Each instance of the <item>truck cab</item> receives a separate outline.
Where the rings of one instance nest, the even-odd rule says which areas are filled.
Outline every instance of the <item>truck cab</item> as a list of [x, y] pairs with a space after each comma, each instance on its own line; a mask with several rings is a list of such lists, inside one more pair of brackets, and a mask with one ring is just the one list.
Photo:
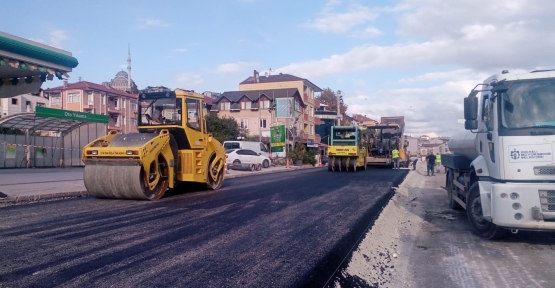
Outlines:
[[454, 208], [461, 207], [465, 208], [474, 231], [484, 238], [497, 238], [509, 229], [515, 233], [520, 229], [541, 230], [555, 230], [555, 160], [553, 155], [555, 146], [555, 71], [534, 71], [522, 74], [509, 73], [506, 69], [500, 74], [494, 75], [475, 87], [464, 101], [465, 132], [456, 135], [450, 139], [449, 148], [453, 154], [442, 154], [442, 164], [448, 168], [446, 183], [450, 205]]

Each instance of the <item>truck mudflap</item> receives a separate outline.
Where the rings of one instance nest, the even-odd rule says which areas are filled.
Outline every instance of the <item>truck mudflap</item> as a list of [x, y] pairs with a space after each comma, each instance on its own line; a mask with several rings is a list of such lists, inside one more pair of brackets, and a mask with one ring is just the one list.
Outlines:
[[491, 185], [491, 214], [492, 222], [501, 227], [531, 230], [555, 230], [555, 183], [495, 183]]

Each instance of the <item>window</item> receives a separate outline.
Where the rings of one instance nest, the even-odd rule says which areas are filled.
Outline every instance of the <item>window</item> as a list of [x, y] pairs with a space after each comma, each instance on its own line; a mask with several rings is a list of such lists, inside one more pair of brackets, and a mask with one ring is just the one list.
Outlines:
[[112, 125], [118, 127], [120, 126], [119, 123], [118, 119], [119, 121], [119, 119], [117, 115], [114, 115], [112, 118]]
[[265, 147], [267, 146], [262, 143], [260, 143], [260, 150], [263, 152], [269, 152], [267, 148]]
[[131, 126], [137, 126], [137, 119], [131, 119]]
[[246, 109], [251, 109], [251, 102], [249, 101], [245, 102], [241, 102], [241, 109], [245, 110]]
[[267, 123], [265, 118], [261, 118], [260, 121], [260, 128], [266, 128]]
[[12, 98], [11, 100], [11, 104], [14, 105], [18, 105], [18, 99], [16, 98]]
[[310, 135], [314, 135], [314, 126], [312, 125], [310, 125]]
[[46, 107], [45, 103], [36, 102], [36, 107]]
[[102, 105], [106, 105], [106, 98], [104, 97], [106, 97], [104, 93], [101, 94], [101, 99]]
[[126, 118], [124, 115], [123, 118], [122, 124], [125, 125], [126, 125]]
[[136, 110], [137, 108], [137, 104], [134, 102], [130, 101], [130, 109], [132, 110]]
[[192, 128], [200, 131], [201, 130], [200, 125], [200, 121], [199, 117], [200, 113], [199, 108], [200, 110], [200, 105], [199, 100], [190, 99], [186, 99], [187, 117], [187, 125]]
[[94, 94], [92, 92], [89, 92], [87, 93], [88, 105], [94, 105]]
[[80, 94], [78, 93], [70, 93], [68, 94], [68, 98], [67, 102], [70, 103], [76, 103], [80, 102]]
[[120, 108], [126, 108], [126, 99], [122, 99], [122, 107]]
[[119, 109], [118, 104], [118, 99], [116, 98], [115, 97], [113, 103], [114, 101], [114, 108]]
[[270, 108], [270, 101], [268, 100], [264, 100], [260, 102], [260, 106], [262, 106], [259, 108]]
[[228, 102], [223, 102], [225, 103], [220, 103], [220, 110], [230, 110], [230, 103]]
[[55, 105], [59, 105], [61, 102], [61, 97], [59, 96], [53, 96], [50, 98], [51, 104]]
[[313, 117], [314, 115], [314, 108], [311, 106], [309, 106], [309, 116]]
[[241, 119], [240, 126], [240, 128], [248, 129], [248, 119]]
[[228, 142], [224, 144], [224, 148], [228, 150], [231, 149], [240, 149], [240, 144], [237, 142]]

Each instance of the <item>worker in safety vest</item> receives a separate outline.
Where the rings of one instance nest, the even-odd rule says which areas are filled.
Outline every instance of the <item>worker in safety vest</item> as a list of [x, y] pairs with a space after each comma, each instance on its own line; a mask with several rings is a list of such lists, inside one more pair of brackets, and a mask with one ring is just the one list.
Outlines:
[[437, 168], [436, 172], [439, 173], [440, 171], [441, 160], [441, 156], [440, 153], [437, 153], [436, 156], [436, 168]]
[[397, 147], [393, 147], [395, 148], [391, 151], [392, 155], [392, 159], [394, 163], [394, 169], [399, 169], [399, 150], [398, 152]]

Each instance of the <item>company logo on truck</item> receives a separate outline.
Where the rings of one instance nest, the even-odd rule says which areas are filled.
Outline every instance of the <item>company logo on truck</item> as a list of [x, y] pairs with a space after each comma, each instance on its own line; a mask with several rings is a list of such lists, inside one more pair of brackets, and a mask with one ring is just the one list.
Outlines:
[[514, 163], [519, 162], [549, 162], [553, 161], [553, 157], [552, 144], [544, 144], [517, 145], [509, 145], [510, 157], [510, 162]]

